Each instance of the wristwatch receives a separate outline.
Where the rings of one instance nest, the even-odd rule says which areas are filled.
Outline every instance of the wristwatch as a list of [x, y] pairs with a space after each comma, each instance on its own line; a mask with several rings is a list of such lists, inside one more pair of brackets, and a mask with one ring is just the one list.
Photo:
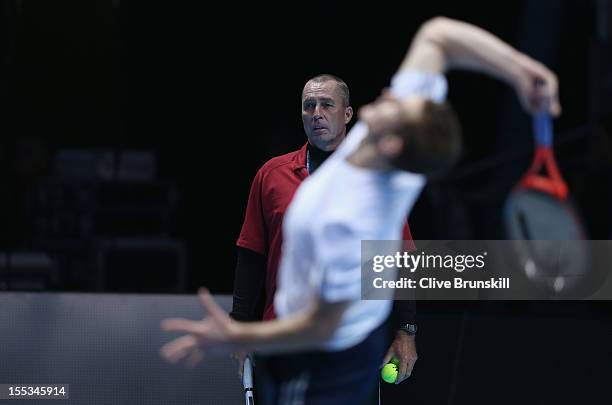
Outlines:
[[417, 331], [417, 324], [409, 323], [405, 323], [400, 326], [399, 330], [401, 330], [408, 334], [410, 336], [415, 336]]

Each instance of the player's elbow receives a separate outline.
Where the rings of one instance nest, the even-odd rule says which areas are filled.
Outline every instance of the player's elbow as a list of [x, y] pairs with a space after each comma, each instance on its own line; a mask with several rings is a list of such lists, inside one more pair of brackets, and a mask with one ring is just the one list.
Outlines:
[[444, 48], [448, 37], [447, 33], [449, 32], [452, 25], [452, 20], [446, 17], [438, 16], [430, 19], [422, 24], [417, 34], [417, 38], [437, 45]]

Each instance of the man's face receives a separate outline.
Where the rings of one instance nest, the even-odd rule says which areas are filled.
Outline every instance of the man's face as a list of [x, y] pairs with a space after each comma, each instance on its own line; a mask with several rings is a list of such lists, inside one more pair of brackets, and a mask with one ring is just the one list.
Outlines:
[[341, 143], [346, 134], [346, 126], [352, 116], [352, 107], [344, 105], [336, 81], [330, 80], [322, 83], [318, 83], [310, 81], [305, 85], [302, 96], [302, 117], [304, 130], [311, 144], [325, 151], [332, 151]]

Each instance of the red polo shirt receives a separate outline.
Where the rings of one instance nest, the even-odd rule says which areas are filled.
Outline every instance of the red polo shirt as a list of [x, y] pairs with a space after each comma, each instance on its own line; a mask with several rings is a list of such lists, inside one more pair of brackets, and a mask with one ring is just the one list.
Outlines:
[[[265, 286], [266, 290], [264, 314], [263, 320], [275, 319], [275, 314], [273, 304], [276, 287], [278, 266], [281, 255], [282, 235], [282, 224], [285, 212], [295, 192], [300, 184], [308, 175], [306, 164], [307, 143], [302, 148], [293, 152], [273, 158], [264, 164], [257, 173], [253, 181], [250, 192], [244, 221], [240, 235], [237, 241], [237, 246], [255, 251], [267, 257], [267, 264]], [[403, 240], [413, 240], [407, 223], [405, 224]], [[413, 250], [415, 245], [411, 245], [408, 250]]]

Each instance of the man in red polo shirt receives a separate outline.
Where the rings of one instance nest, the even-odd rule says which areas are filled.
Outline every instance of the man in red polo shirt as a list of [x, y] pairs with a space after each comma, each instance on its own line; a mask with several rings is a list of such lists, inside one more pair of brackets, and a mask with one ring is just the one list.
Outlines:
[[[302, 119], [308, 142], [299, 150], [273, 158], [264, 164], [257, 173], [251, 187], [244, 223], [237, 242], [238, 256], [234, 285], [233, 306], [230, 316], [239, 321], [271, 320], [275, 318], [273, 303], [282, 243], [282, 225], [284, 214], [300, 183], [320, 165], [338, 146], [345, 138], [348, 124], [353, 116], [348, 87], [345, 82], [336, 76], [326, 74], [314, 77], [305, 84], [302, 95]], [[396, 301], [394, 308], [394, 323], [398, 329], [385, 360], [395, 356], [401, 360], [397, 384], [409, 376], [417, 358], [414, 335], [416, 331], [414, 301]], [[404, 240], [413, 240], [406, 222], [404, 229]], [[243, 354], [237, 354], [242, 371]], [[261, 301], [263, 301], [263, 318], [261, 311]]]

